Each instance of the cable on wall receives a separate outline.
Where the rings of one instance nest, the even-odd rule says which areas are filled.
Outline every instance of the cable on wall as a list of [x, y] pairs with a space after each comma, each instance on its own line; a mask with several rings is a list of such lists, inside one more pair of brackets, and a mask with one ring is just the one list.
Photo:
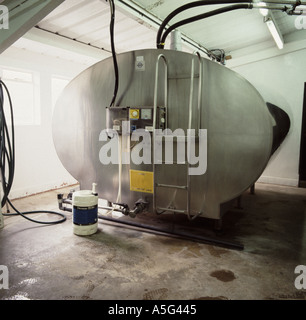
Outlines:
[[[1, 209], [8, 203], [15, 212], [16, 213], [11, 213], [3, 214], [3, 216], [12, 216], [19, 215], [28, 220], [35, 223], [47, 225], [52, 225], [61, 223], [67, 220], [64, 214], [56, 212], [43, 210], [39, 211], [35, 211], [21, 212], [15, 207], [9, 199], [9, 194], [11, 190], [14, 178], [15, 168], [15, 138], [14, 117], [12, 100], [8, 89], [4, 82], [0, 78], [0, 170], [2, 186], [2, 190]], [[60, 216], [61, 219], [54, 221], [40, 221], [27, 217], [27, 215], [32, 214], [36, 214], [38, 213], [45, 213]], [[8, 99], [9, 104], [10, 118], [10, 122], [11, 129], [9, 130], [4, 108], [4, 104], [5, 92]]]

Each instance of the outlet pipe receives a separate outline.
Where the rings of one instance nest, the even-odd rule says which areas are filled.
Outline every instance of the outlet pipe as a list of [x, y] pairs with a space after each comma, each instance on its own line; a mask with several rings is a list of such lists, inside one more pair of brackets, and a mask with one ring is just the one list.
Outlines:
[[179, 232], [171, 231], [159, 228], [149, 225], [116, 219], [115, 219], [101, 215], [98, 215], [98, 219], [105, 221], [110, 222], [117, 224], [120, 224], [133, 227], [140, 228], [146, 231], [150, 231], [155, 234], [162, 234], [166, 236], [170, 236], [186, 240], [219, 246], [238, 250], [242, 250], [245, 248], [242, 244], [232, 241], [220, 239], [209, 237], [205, 237], [191, 234], [184, 232]]

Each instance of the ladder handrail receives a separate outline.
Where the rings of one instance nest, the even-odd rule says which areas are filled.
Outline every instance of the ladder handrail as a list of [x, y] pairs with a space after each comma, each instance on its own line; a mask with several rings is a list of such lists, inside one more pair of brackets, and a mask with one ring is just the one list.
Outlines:
[[[159, 67], [160, 60], [162, 59], [164, 63], [165, 71], [165, 77], [164, 81], [165, 83], [164, 92], [165, 100], [164, 104], [165, 112], [165, 118], [166, 128], [168, 128], [168, 70], [168, 63], [166, 57], [161, 53], [157, 58], [156, 65], [155, 78], [154, 95], [153, 118], [153, 182], [154, 186], [153, 201], [153, 212], [158, 214], [156, 204], [156, 190], [157, 186], [155, 178], [156, 167], [155, 158], [155, 150], [157, 110], [158, 89]], [[166, 208], [157, 208], [163, 211], [169, 210], [170, 211], [182, 213], [187, 213], [188, 219], [192, 220], [202, 214], [202, 211], [196, 213], [195, 215], [191, 216], [191, 203], [190, 205], [191, 197], [190, 179], [189, 170], [189, 165], [187, 162], [187, 186], [183, 188], [183, 186], [161, 185], [159, 186], [164, 187], [169, 187], [179, 189], [185, 189], [187, 192], [187, 210], [181, 210]], [[188, 128], [190, 130], [192, 125], [193, 111], [193, 103], [194, 83], [195, 73], [194, 68], [195, 60], [193, 57], [191, 64], [190, 92], [189, 103]], [[202, 63], [201, 56], [197, 53], [199, 61], [199, 85], [198, 89], [197, 120], [197, 125], [198, 133], [201, 126], [201, 113], [202, 91]]]
[[[200, 52], [196, 52], [197, 58], [198, 56], [199, 69], [199, 73], [198, 92], [198, 96], [197, 115], [197, 131], [198, 133], [201, 127], [201, 115], [202, 95], [202, 76], [203, 78], [202, 71], [203, 70], [202, 63], [202, 59], [199, 53]], [[191, 220], [193, 220], [203, 213], [201, 211], [191, 217], [190, 215], [190, 211], [187, 210], [188, 219]], [[191, 192], [190, 187], [190, 180], [189, 182], [188, 191], [189, 193]], [[190, 202], [190, 194], [188, 196]]]
[[190, 86], [189, 107], [188, 116], [189, 114], [188, 121], [187, 142], [187, 149], [188, 153], [187, 158], [187, 174], [186, 172], [187, 178], [186, 176], [187, 184], [187, 211], [186, 209], [189, 221], [190, 219], [191, 195], [190, 187], [191, 181], [189, 173], [189, 167], [188, 159], [190, 159], [189, 153], [190, 151], [188, 147], [188, 135], [190, 132], [192, 126], [193, 106], [193, 102], [194, 82], [194, 59], [193, 57], [191, 64], [191, 69]]
[[194, 59], [192, 59], [191, 65], [191, 69], [190, 86], [190, 90], [189, 103], [188, 120], [188, 129], [191, 129], [192, 123], [193, 109], [192, 111], [193, 104], [193, 100], [194, 82]]
[[166, 129], [168, 126], [167, 106], [168, 102], [168, 63], [166, 58], [163, 54], [159, 54], [158, 58], [157, 56], [155, 75], [154, 95], [153, 116], [153, 135], [152, 133], [153, 139], [153, 193], [153, 212], [157, 214], [156, 205], [156, 193], [155, 172], [155, 165], [156, 167], [155, 161], [156, 157], [155, 156], [155, 150], [156, 124], [157, 110], [158, 88], [159, 68], [159, 64], [161, 60], [162, 59], [164, 63], [165, 71], [165, 76], [164, 80], [165, 84], [164, 89], [164, 97], [165, 119]]
[[[201, 113], [202, 91], [202, 62], [201, 57], [197, 51], [197, 54], [199, 66], [199, 76], [198, 91], [197, 120], [198, 118], [197, 125], [197, 131], [198, 133], [201, 126]], [[191, 66], [191, 76], [189, 106], [189, 115], [188, 128], [190, 131], [192, 124], [192, 119], [193, 113], [192, 109], [193, 105], [194, 79], [194, 58], [193, 58]], [[189, 164], [187, 167], [187, 215], [189, 220], [192, 220], [199, 216], [202, 212], [201, 211], [196, 214], [193, 216], [190, 215], [191, 207], [191, 179], [189, 173]], [[190, 151], [187, 146], [188, 153]]]
[[157, 108], [158, 88], [159, 68], [159, 63], [162, 58], [164, 63], [165, 69], [165, 81], [164, 94], [165, 96], [164, 107], [166, 111], [166, 129], [167, 127], [167, 113], [168, 93], [168, 63], [166, 57], [162, 54], [160, 54], [157, 59], [156, 64], [155, 79], [154, 92], [154, 96], [153, 115], [153, 128], [155, 131], [156, 127], [156, 114]]
[[198, 92], [198, 112], [197, 116], [198, 116], [197, 129], [198, 133], [201, 126], [201, 114], [202, 96], [202, 89], [203, 77], [202, 72], [203, 70], [202, 59], [199, 53], [197, 51], [196, 53], [198, 57], [199, 69], [199, 75]]

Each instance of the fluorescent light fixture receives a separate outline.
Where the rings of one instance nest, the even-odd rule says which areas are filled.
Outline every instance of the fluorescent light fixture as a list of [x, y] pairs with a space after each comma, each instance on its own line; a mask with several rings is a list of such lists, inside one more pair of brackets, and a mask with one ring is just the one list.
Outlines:
[[[255, 4], [258, 9], [259, 7], [259, 10], [260, 14], [264, 17], [263, 20], [267, 25], [272, 36], [273, 36], [274, 40], [277, 45], [279, 49], [283, 49], [284, 45], [284, 41], [281, 33], [275, 21], [274, 16], [271, 9], [270, 11], [269, 8], [272, 9], [272, 8], [268, 6], [266, 2], [255, 0]], [[269, 3], [272, 1], [268, 1]]]
[[283, 49], [284, 45], [284, 43], [283, 38], [274, 21], [272, 17], [271, 16], [267, 18], [266, 17], [265, 21], [268, 27], [270, 32], [274, 39], [279, 49]]
[[[265, 18], [269, 13], [269, 10], [264, 8], [260, 8], [259, 11]], [[260, 7], [265, 7], [268, 5], [264, 2], [259, 2], [258, 5]]]

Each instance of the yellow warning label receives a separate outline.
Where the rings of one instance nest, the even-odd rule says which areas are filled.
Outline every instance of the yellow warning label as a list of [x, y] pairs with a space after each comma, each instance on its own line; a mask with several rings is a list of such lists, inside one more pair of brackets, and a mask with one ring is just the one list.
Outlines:
[[154, 181], [153, 176], [153, 172], [130, 170], [130, 190], [132, 191], [150, 193], [154, 193], [154, 186], [153, 188]]

